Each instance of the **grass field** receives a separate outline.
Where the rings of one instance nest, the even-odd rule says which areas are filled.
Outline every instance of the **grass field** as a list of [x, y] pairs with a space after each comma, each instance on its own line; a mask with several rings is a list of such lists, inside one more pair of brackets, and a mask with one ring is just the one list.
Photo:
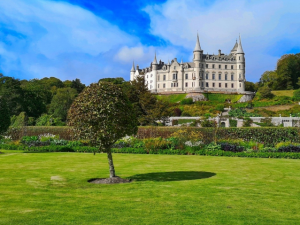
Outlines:
[[284, 90], [280, 91], [272, 91], [272, 93], [276, 96], [284, 96], [293, 97], [293, 94], [294, 90]]
[[157, 98], [163, 100], [165, 100], [171, 103], [177, 103], [181, 101], [185, 98], [187, 94], [174, 94], [170, 95], [156, 95]]
[[108, 176], [108, 166], [105, 154], [62, 153], [22, 153], [5, 151], [5, 155], [0, 153], [0, 224], [171, 224], [299, 224], [300, 218], [299, 210], [300, 206], [300, 160], [241, 158], [197, 156], [139, 155], [114, 154], [114, 159], [117, 175], [122, 177], [135, 179], [133, 183], [109, 185], [90, 184], [86, 181], [92, 178]]

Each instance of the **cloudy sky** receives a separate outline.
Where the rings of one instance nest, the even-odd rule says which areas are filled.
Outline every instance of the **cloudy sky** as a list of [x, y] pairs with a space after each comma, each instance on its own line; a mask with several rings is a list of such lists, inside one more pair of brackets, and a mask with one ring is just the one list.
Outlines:
[[149, 0], [145, 1], [133, 0], [114, 1], [106, 0], [0, 0], [0, 72], [7, 76], [11, 76], [21, 79], [30, 79], [54, 76], [63, 80], [79, 78], [83, 82], [87, 84], [95, 82], [104, 77], [123, 77], [128, 80], [133, 59], [141, 68], [149, 65], [153, 59], [155, 50], [158, 58], [166, 62], [176, 57], [180, 60], [187, 61], [192, 61], [192, 52], [195, 45], [197, 30], [199, 34], [201, 46], [205, 53], [217, 53], [219, 48], [225, 53], [229, 53], [233, 46], [237, 37], [241, 34], [243, 47], [246, 54], [246, 80], [256, 82], [264, 71], [275, 69], [276, 62], [283, 54], [300, 52], [300, 1], [290, 0], [262, 0], [258, 1], [246, 0]]

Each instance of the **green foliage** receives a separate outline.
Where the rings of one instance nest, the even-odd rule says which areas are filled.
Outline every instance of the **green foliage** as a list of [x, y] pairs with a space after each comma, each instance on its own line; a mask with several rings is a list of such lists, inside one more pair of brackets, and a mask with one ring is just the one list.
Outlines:
[[179, 119], [178, 122], [178, 124], [182, 124], [194, 122], [196, 120], [194, 119]]
[[103, 78], [98, 81], [99, 82], [110, 82], [116, 85], [120, 85], [124, 83], [125, 81], [122, 77], [119, 77], [115, 78]]
[[293, 96], [293, 100], [296, 101], [300, 101], [300, 89], [298, 89], [294, 91]]
[[1, 96], [0, 97], [0, 119], [1, 117], [0, 122], [0, 134], [4, 132], [9, 128], [10, 122], [10, 116], [8, 107], [5, 99]]
[[215, 121], [210, 120], [206, 119], [205, 119], [200, 122], [200, 123], [202, 127], [215, 127], [216, 126]]
[[233, 119], [229, 119], [230, 128], [231, 127], [237, 127], [237, 120]]
[[230, 117], [258, 117], [262, 116], [260, 114], [247, 112], [245, 109], [241, 108], [236, 108], [238, 109], [233, 109], [228, 112], [230, 113], [228, 113]]
[[258, 94], [259, 98], [264, 99], [270, 99], [274, 97], [274, 96], [271, 91], [273, 90], [271, 88], [267, 86], [262, 86], [264, 87], [260, 87], [258, 90], [257, 96]]
[[67, 116], [67, 112], [71, 105], [77, 95], [77, 90], [72, 88], [59, 88], [61, 89], [57, 89], [57, 93], [56, 94], [52, 99], [51, 103], [49, 107], [49, 111], [53, 116], [55, 118], [59, 118], [63, 121], [66, 121]]
[[13, 118], [13, 124], [10, 125], [13, 127], [22, 127], [27, 125], [27, 117], [25, 112], [21, 112], [18, 116]]
[[257, 85], [252, 82], [246, 81], [245, 84], [245, 91], [247, 91], [256, 92], [258, 88]]
[[62, 122], [60, 118], [56, 118], [51, 115], [46, 114], [42, 114], [37, 120], [36, 118], [36, 126], [64, 126], [65, 124], [66, 123]]
[[235, 94], [225, 94], [209, 93], [205, 93], [204, 95], [207, 99], [208, 101], [213, 102], [223, 103], [227, 101], [229, 101], [233, 103], [233, 102], [237, 102], [243, 95]]
[[73, 103], [69, 111], [68, 116], [69, 125], [72, 126], [73, 134], [76, 139], [89, 139], [92, 145], [97, 147], [102, 151], [110, 151], [110, 147], [119, 139], [127, 135], [135, 134], [137, 130], [137, 118], [132, 106], [127, 97], [123, 92], [120, 87], [109, 82], [99, 82], [99, 84], [92, 84], [84, 89], [78, 96]]
[[189, 112], [183, 111], [181, 115], [183, 117], [190, 117], [191, 115]]
[[194, 103], [193, 100], [193, 98], [186, 98], [180, 101], [181, 106], [182, 105], [190, 105]]
[[243, 126], [244, 127], [251, 127], [251, 126], [253, 122], [253, 120], [251, 118], [247, 117], [245, 119], [244, 117]]

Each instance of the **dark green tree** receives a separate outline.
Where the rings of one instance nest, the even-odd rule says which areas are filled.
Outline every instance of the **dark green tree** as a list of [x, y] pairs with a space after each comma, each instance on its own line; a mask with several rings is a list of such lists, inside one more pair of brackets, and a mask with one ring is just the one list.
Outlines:
[[124, 83], [125, 81], [122, 77], [119, 77], [115, 78], [103, 78], [98, 81], [101, 82], [102, 81], [106, 82], [110, 82], [114, 84], [120, 85]]
[[84, 85], [86, 84], [81, 83], [80, 79], [75, 78], [77, 79], [73, 80], [72, 81], [71, 88], [72, 88], [76, 89], [78, 94], [82, 92], [86, 86]]
[[9, 110], [7, 104], [5, 100], [1, 95], [0, 98], [0, 119], [1, 117], [0, 122], [0, 134], [4, 132], [9, 128], [10, 122], [10, 117]]
[[53, 97], [51, 103], [49, 107], [49, 113], [53, 115], [54, 117], [59, 118], [63, 121], [66, 121], [68, 111], [72, 103], [76, 97], [77, 95], [77, 90], [73, 88], [58, 88], [57, 91], [56, 95]]
[[272, 91], [270, 87], [266, 86], [264, 86], [258, 89], [258, 94], [260, 97], [261, 98], [269, 99], [273, 97], [274, 96], [271, 91]]
[[109, 82], [99, 82], [99, 84], [92, 84], [83, 90], [74, 101], [68, 113], [69, 126], [73, 128], [74, 137], [78, 139], [86, 139], [90, 140], [92, 145], [98, 147], [100, 151], [107, 153], [110, 173], [110, 178], [115, 177], [115, 172], [111, 150], [112, 145], [119, 139], [127, 135], [136, 134], [138, 122], [131, 103], [120, 87]]

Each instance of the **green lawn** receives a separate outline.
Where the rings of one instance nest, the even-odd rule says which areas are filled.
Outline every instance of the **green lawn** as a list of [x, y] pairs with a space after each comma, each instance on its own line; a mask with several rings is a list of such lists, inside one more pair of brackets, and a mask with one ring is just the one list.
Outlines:
[[190, 156], [114, 154], [114, 159], [117, 175], [126, 178], [135, 178], [134, 182], [125, 184], [105, 185], [90, 184], [86, 181], [92, 178], [108, 176], [108, 166], [105, 154], [61, 153], [22, 153], [5, 151], [5, 155], [0, 153], [0, 224], [171, 224], [299, 224], [300, 218], [300, 160], [270, 159]]
[[276, 96], [284, 96], [293, 97], [293, 94], [294, 90], [283, 90], [279, 91], [272, 91], [272, 93]]
[[184, 100], [187, 94], [173, 94], [171, 95], [156, 95], [156, 96], [158, 99], [165, 100], [171, 103], [177, 103], [183, 100], [183, 98]]

